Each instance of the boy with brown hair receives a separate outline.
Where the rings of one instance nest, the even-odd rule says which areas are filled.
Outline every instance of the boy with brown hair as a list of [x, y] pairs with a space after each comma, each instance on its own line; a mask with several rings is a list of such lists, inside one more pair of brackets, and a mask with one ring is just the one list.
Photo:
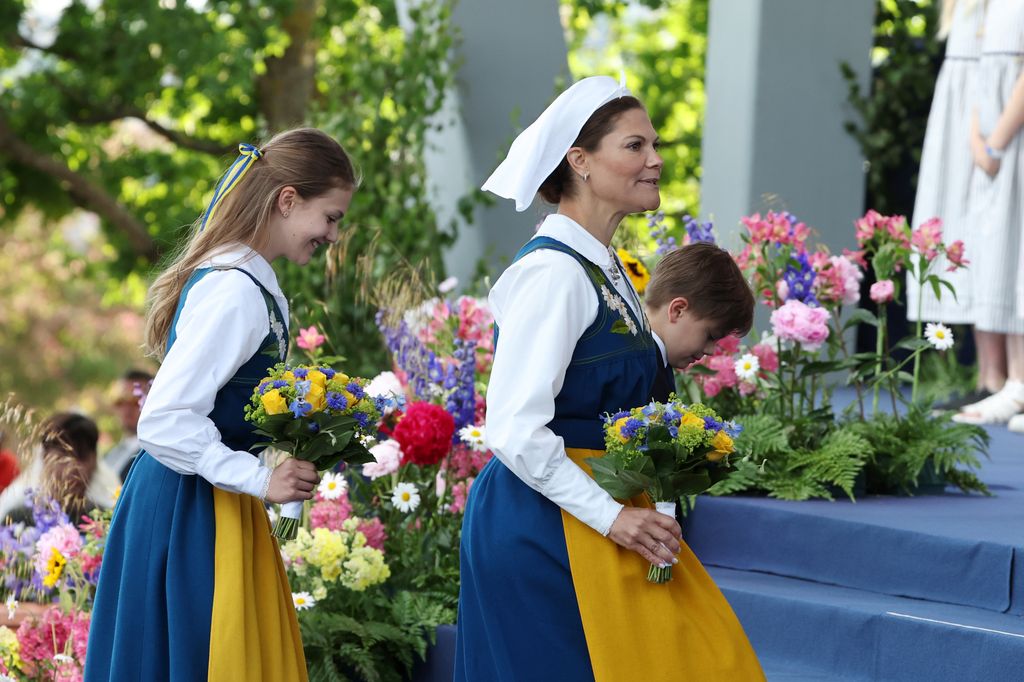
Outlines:
[[682, 369], [712, 353], [718, 340], [732, 334], [743, 337], [753, 324], [754, 296], [740, 269], [727, 251], [713, 244], [698, 241], [667, 253], [657, 264], [645, 292], [645, 309], [664, 364], [651, 390], [653, 401], [664, 402], [675, 389], [673, 368]]

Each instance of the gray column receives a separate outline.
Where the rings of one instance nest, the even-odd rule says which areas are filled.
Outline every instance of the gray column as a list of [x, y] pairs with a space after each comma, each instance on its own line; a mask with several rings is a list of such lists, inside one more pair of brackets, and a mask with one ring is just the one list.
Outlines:
[[856, 142], [843, 130], [843, 123], [854, 115], [846, 103], [847, 88], [839, 69], [840, 62], [849, 62], [866, 88], [870, 70], [874, 0], [711, 0], [706, 78], [707, 97], [703, 140], [702, 215], [713, 219], [726, 247], [738, 245], [738, 218], [749, 213], [771, 209], [791, 211], [817, 231], [820, 239], [835, 252], [855, 244], [852, 221], [863, 213], [864, 162]]
[[495, 205], [476, 209], [474, 225], [465, 225], [454, 211], [457, 200], [472, 189], [480, 186], [501, 160], [513, 138], [549, 104], [569, 77], [565, 43], [556, 1], [466, 0], [457, 3], [452, 17], [460, 33], [455, 58], [459, 67], [456, 90], [450, 93], [440, 120], [445, 128], [430, 137], [427, 164], [433, 202], [442, 226], [454, 217], [459, 223], [459, 239], [445, 255], [446, 269], [465, 283], [481, 257], [486, 259], [492, 276], [497, 276], [522, 244], [529, 239], [542, 214], [551, 210], [539, 201], [524, 213], [515, 213], [513, 201], [497, 199]]

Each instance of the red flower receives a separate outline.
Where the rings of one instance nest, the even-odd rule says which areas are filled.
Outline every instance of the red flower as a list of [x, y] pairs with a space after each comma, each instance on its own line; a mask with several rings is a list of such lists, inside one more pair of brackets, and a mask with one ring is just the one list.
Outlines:
[[454, 419], [449, 413], [439, 406], [423, 402], [409, 404], [406, 411], [394, 428], [392, 437], [400, 443], [403, 456], [403, 463], [413, 463], [421, 466], [436, 465], [450, 450], [455, 429]]

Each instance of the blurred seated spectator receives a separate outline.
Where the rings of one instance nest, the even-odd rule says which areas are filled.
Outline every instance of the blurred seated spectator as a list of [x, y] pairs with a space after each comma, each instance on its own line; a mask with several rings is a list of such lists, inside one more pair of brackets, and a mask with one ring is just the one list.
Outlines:
[[30, 502], [26, 494], [28, 490], [35, 490], [58, 501], [69, 518], [75, 521], [83, 514], [96, 507], [109, 508], [113, 505], [120, 482], [116, 474], [97, 458], [98, 429], [94, 421], [82, 415], [71, 413], [56, 413], [46, 420], [41, 428], [40, 455], [0, 495], [0, 520], [10, 517], [14, 521], [31, 521], [31, 509], [26, 505]]
[[125, 373], [118, 382], [113, 405], [121, 424], [123, 436], [103, 457], [103, 462], [124, 481], [132, 463], [140, 450], [137, 428], [142, 404], [152, 384], [153, 375], [143, 370], [133, 369]]
[[0, 492], [7, 488], [19, 474], [20, 469], [18, 459], [16, 455], [5, 447], [5, 436], [4, 432], [0, 431]]

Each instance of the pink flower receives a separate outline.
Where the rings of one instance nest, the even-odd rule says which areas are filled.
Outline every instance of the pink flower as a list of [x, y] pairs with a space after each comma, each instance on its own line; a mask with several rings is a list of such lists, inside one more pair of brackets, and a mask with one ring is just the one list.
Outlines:
[[707, 397], [715, 397], [722, 389], [721, 383], [716, 378], [712, 377], [705, 380], [702, 385], [702, 390]]
[[740, 350], [741, 340], [737, 335], [730, 334], [716, 341], [715, 354], [723, 353], [731, 355], [735, 354]]
[[363, 465], [363, 474], [373, 480], [394, 473], [400, 466], [403, 454], [399, 443], [393, 439], [389, 439], [371, 447], [369, 451], [375, 458], [375, 462], [369, 462]]
[[863, 278], [863, 273], [854, 261], [845, 255], [827, 257], [813, 260], [817, 274], [815, 286], [819, 300], [826, 302], [834, 302], [846, 305], [852, 305], [858, 303], [860, 296], [860, 283]]
[[787, 282], [783, 279], [776, 282], [775, 293], [779, 300], [784, 301], [788, 299], [789, 295], [789, 287]]
[[737, 385], [739, 381], [735, 371], [735, 362], [730, 355], [713, 355], [708, 361], [708, 366], [717, 372], [715, 378], [722, 388], [731, 388]]
[[757, 344], [750, 351], [758, 358], [760, 369], [765, 372], [777, 372], [779, 365], [778, 355], [775, 348], [768, 344]]
[[936, 217], [928, 220], [922, 224], [912, 232], [911, 239], [912, 244], [925, 259], [926, 261], [931, 262], [938, 254], [941, 246], [942, 230], [942, 221]]
[[970, 262], [964, 258], [965, 249], [962, 240], [957, 240], [946, 247], [946, 257], [950, 264], [947, 270], [952, 271], [962, 267], [966, 267]]
[[313, 529], [324, 528], [335, 531], [341, 530], [343, 522], [352, 515], [352, 506], [346, 493], [332, 500], [325, 499], [318, 493], [316, 497], [316, 501], [310, 508], [310, 524]]
[[[19, 653], [23, 663], [23, 672], [32, 679], [44, 669], [56, 668], [58, 676], [53, 679], [64, 680], [81, 679], [80, 661], [84, 661], [87, 647], [90, 619], [89, 613], [73, 611], [65, 615], [57, 605], [45, 610], [39, 619], [28, 619], [21, 624], [16, 633], [19, 644]], [[75, 658], [74, 662], [58, 664], [52, 659], [58, 654], [66, 653]]]
[[435, 494], [439, 499], [443, 496], [447, 486], [447, 482], [443, 468], [439, 468], [435, 476]]
[[489, 451], [481, 452], [461, 443], [454, 446], [448, 460], [449, 471], [453, 479], [463, 479], [474, 476], [481, 471], [484, 466], [491, 458], [493, 454]]
[[870, 297], [872, 301], [879, 304], [889, 302], [893, 300], [894, 292], [894, 284], [892, 280], [881, 280], [871, 285], [870, 290]]
[[387, 538], [386, 528], [379, 518], [375, 517], [371, 519], [365, 519], [360, 522], [357, 528], [359, 532], [363, 533], [366, 538], [366, 544], [379, 550], [383, 551], [385, 542]]
[[319, 347], [326, 341], [326, 337], [320, 334], [315, 326], [311, 326], [305, 329], [300, 328], [296, 342], [299, 347], [305, 350], [312, 351]]
[[741, 381], [739, 385], [739, 394], [745, 397], [752, 395], [756, 390], [758, 386], [754, 383], [745, 381]]
[[471, 478], [457, 483], [452, 487], [452, 496], [453, 500], [448, 508], [451, 513], [460, 513], [464, 511], [469, 492], [471, 488], [474, 478]]
[[774, 335], [782, 339], [796, 342], [802, 345], [806, 350], [818, 350], [828, 337], [829, 333], [829, 313], [823, 308], [811, 307], [795, 299], [787, 302], [773, 312], [770, 319]]
[[42, 578], [48, 574], [48, 564], [55, 548], [67, 560], [73, 560], [82, 549], [83, 543], [82, 538], [77, 528], [70, 524], [60, 524], [52, 528], [42, 535], [36, 543], [35, 553], [33, 561], [36, 571]]

